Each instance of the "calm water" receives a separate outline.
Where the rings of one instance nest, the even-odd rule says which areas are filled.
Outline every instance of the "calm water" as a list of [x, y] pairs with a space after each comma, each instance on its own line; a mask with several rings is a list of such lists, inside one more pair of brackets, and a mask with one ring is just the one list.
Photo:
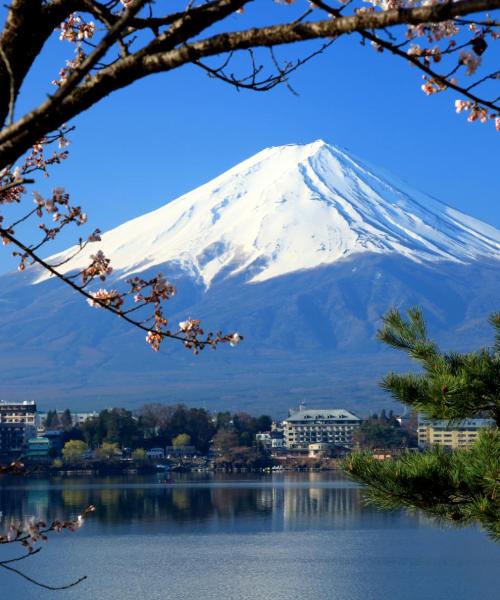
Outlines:
[[[478, 530], [439, 529], [422, 516], [381, 512], [362, 506], [362, 490], [337, 474], [298, 473], [263, 476], [178, 476], [169, 484], [160, 484], [155, 476], [142, 479], [109, 478], [105, 479], [0, 480], [0, 509], [4, 515], [2, 525], [13, 516], [33, 514], [47, 519], [71, 517], [92, 502], [98, 508], [81, 531], [54, 535], [40, 554], [21, 563], [25, 572], [49, 583], [63, 583], [86, 573], [90, 578], [68, 592], [47, 592], [33, 587], [11, 574], [0, 572], [0, 600], [28, 600], [58, 596], [76, 600], [291, 600], [479, 600], [500, 598], [500, 548]], [[5, 558], [5, 548], [0, 548], [0, 556]]]

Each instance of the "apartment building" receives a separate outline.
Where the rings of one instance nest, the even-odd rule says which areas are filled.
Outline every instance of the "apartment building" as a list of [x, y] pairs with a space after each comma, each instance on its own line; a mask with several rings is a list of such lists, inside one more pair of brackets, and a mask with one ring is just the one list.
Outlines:
[[481, 418], [471, 419], [466, 419], [460, 422], [451, 422], [444, 420], [432, 420], [423, 418], [419, 418], [418, 429], [418, 446], [423, 449], [435, 446], [444, 447], [450, 449], [467, 448], [476, 441], [479, 434], [484, 428], [492, 427], [496, 426], [494, 420]]

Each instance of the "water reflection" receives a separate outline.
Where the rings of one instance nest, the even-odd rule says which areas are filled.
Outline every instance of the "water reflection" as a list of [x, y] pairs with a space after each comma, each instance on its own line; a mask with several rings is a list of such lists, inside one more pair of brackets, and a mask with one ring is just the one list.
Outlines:
[[290, 530], [332, 527], [354, 527], [364, 522], [367, 527], [380, 526], [382, 521], [397, 522], [397, 515], [377, 512], [364, 506], [362, 500], [362, 490], [337, 474], [294, 473], [259, 477], [240, 477], [207, 474], [193, 475], [177, 475], [166, 483], [161, 483], [157, 477], [139, 479], [113, 478], [54, 478], [50, 480], [27, 480], [8, 478], [0, 479], [0, 508], [3, 517], [2, 530], [10, 519], [33, 515], [48, 521], [72, 517], [90, 503], [98, 507], [92, 518], [92, 523], [112, 528], [129, 527], [139, 523], [142, 529], [157, 530], [190, 528], [196, 522], [199, 532], [234, 529], [245, 530], [245, 523], [249, 522], [254, 530], [257, 522], [262, 530]]

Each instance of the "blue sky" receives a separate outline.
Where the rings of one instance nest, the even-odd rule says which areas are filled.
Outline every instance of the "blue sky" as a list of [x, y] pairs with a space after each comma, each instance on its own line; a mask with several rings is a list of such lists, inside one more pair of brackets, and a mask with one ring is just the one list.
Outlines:
[[[50, 179], [39, 184], [39, 189], [46, 190], [48, 185], [67, 187], [76, 203], [83, 204], [90, 217], [89, 229], [98, 226], [104, 230], [159, 206], [215, 176], [241, 160], [268, 146], [312, 141], [321, 138], [348, 149], [362, 159], [385, 168], [414, 186], [461, 210], [500, 227], [498, 148], [500, 137], [491, 124], [468, 124], [464, 115], [456, 115], [452, 106], [457, 95], [448, 93], [428, 97], [420, 91], [421, 78], [416, 70], [392, 57], [361, 46], [355, 37], [341, 39], [325, 54], [313, 60], [292, 76], [291, 82], [299, 95], [295, 97], [284, 86], [265, 93], [241, 92], [209, 77], [195, 66], [151, 77], [113, 95], [75, 120], [76, 130], [72, 135], [71, 156], [64, 165], [53, 169]], [[32, 105], [48, 90], [47, 82], [54, 78], [65, 56], [71, 56], [71, 48], [55, 40], [25, 85], [25, 98], [18, 107], [18, 113]], [[0, 272], [13, 266], [4, 248], [0, 254]], [[281, 51], [281, 56], [298, 56], [307, 49], [298, 46]], [[55, 252], [71, 240], [67, 238], [52, 247]]]

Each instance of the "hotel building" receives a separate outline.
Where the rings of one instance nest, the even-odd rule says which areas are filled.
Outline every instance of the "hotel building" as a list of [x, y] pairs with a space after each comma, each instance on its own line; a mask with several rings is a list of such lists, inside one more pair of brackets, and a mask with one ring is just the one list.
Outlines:
[[284, 444], [287, 449], [308, 449], [310, 444], [325, 443], [334, 446], [352, 448], [354, 431], [358, 428], [361, 422], [360, 418], [345, 409], [311, 409], [305, 410], [301, 408], [283, 421]]

